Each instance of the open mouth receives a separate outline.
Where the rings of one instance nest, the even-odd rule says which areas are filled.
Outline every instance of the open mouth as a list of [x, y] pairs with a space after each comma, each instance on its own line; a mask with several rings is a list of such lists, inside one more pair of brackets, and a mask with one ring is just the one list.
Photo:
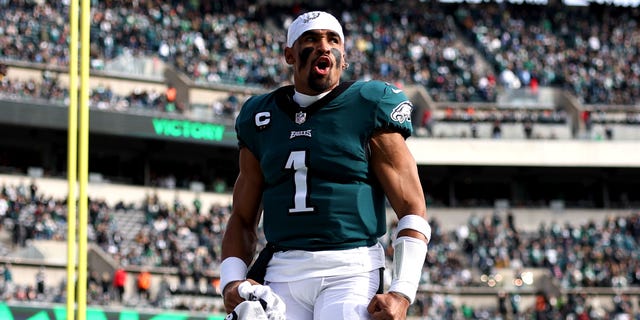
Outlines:
[[317, 73], [321, 75], [327, 75], [329, 72], [331, 68], [332, 64], [331, 60], [327, 57], [321, 57], [316, 60], [316, 62], [314, 66], [314, 71]]

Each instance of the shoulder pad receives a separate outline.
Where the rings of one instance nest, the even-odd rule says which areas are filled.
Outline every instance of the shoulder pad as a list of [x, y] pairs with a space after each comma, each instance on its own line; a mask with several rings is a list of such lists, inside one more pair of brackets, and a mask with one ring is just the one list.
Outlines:
[[395, 94], [403, 91], [390, 83], [377, 80], [371, 80], [364, 83], [360, 89], [360, 93], [363, 98], [367, 100], [374, 101], [378, 101], [382, 99], [386, 95], [390, 93]]

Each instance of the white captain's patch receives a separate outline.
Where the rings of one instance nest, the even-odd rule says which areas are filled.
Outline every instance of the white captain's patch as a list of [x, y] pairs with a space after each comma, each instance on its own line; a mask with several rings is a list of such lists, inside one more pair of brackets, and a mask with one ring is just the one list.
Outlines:
[[291, 139], [302, 136], [311, 137], [312, 137], [311, 129], [307, 130], [297, 131], [291, 131], [290, 135], [290, 139]]
[[256, 127], [263, 127], [269, 124], [271, 120], [271, 117], [270, 112], [260, 112], [254, 115], [254, 119]]
[[411, 115], [413, 108], [413, 107], [410, 101], [404, 101], [398, 105], [394, 108], [390, 115], [391, 119], [392, 119], [400, 123], [404, 123], [406, 121], [410, 122], [411, 120]]

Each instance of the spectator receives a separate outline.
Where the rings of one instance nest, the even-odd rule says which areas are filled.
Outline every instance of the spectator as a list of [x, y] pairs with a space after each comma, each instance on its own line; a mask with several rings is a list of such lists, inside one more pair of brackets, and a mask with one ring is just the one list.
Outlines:
[[498, 294], [498, 312], [503, 319], [507, 318], [508, 312], [507, 302], [509, 298], [507, 293], [504, 291], [500, 291]]
[[470, 123], [470, 125], [471, 137], [475, 139], [476, 138], [478, 138], [478, 125], [476, 121], [477, 120], [472, 119]]
[[182, 261], [179, 265], [178, 274], [178, 286], [180, 290], [185, 290], [187, 287], [187, 280], [189, 276], [190, 278], [191, 272], [191, 271], [187, 262], [186, 261]]
[[158, 289], [154, 303], [153, 303], [155, 306], [163, 308], [167, 306], [168, 299], [169, 299], [171, 294], [171, 290], [167, 275], [162, 275], [161, 280], [159, 284]]
[[523, 125], [523, 126], [525, 137], [526, 139], [530, 139], [532, 138], [533, 130], [533, 122], [530, 117], [528, 117], [524, 120]]
[[581, 113], [581, 119], [582, 121], [588, 138], [591, 137], [592, 127], [593, 129], [593, 123], [591, 113], [591, 111], [586, 110]]
[[607, 140], [613, 140], [613, 129], [610, 125], [606, 124], [605, 127], [605, 136]]
[[433, 135], [433, 120], [432, 113], [430, 109], [425, 109], [424, 113], [422, 118], [421, 125], [426, 131], [427, 138], [428, 137], [432, 137]]
[[46, 275], [45, 271], [46, 271], [44, 266], [41, 266], [36, 274], [36, 292], [40, 299], [42, 299], [45, 293], [45, 289]]
[[7, 200], [7, 198], [5, 194], [0, 193], [0, 229], [1, 231], [4, 225], [4, 220], [6, 216], [9, 209], [9, 204]]
[[2, 292], [0, 295], [1, 298], [7, 299], [7, 297], [13, 294], [14, 287], [13, 280], [13, 275], [11, 265], [11, 263], [7, 262], [3, 267], [2, 272], [2, 276], [3, 282], [1, 287], [0, 288]]
[[102, 291], [102, 297], [103, 301], [108, 302], [111, 300], [111, 291], [112, 281], [111, 276], [108, 271], [104, 271], [101, 276], [100, 280], [100, 284]]
[[550, 312], [551, 308], [547, 294], [541, 291], [538, 291], [535, 296], [535, 302], [534, 309], [535, 319], [540, 320], [544, 320], [551, 319]]
[[138, 274], [137, 279], [137, 287], [139, 296], [147, 301], [149, 301], [150, 297], [150, 290], [152, 279], [151, 273], [146, 269], [144, 269]]
[[125, 295], [125, 291], [127, 279], [127, 271], [122, 267], [120, 267], [115, 270], [113, 280], [114, 291], [115, 297], [114, 301], [121, 303]]
[[8, 262], [6, 262], [4, 267], [3, 274], [4, 278], [4, 282], [5, 286], [10, 285], [13, 283], [13, 279], [12, 264]]
[[502, 131], [501, 124], [500, 120], [496, 120], [493, 122], [491, 138], [492, 137], [494, 139], [500, 139], [502, 136]]
[[2, 81], [7, 74], [8, 70], [8, 66], [6, 64], [2, 63], [0, 63], [0, 81]]
[[165, 106], [165, 111], [171, 113], [176, 111], [176, 105], [177, 89], [171, 84], [170, 83], [166, 89], [165, 94], [166, 103]]

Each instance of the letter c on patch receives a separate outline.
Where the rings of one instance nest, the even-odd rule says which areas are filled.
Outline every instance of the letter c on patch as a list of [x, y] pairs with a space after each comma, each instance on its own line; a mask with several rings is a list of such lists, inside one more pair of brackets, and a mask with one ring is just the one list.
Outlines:
[[255, 115], [255, 123], [257, 127], [260, 127], [268, 125], [270, 122], [270, 112], [260, 112]]

